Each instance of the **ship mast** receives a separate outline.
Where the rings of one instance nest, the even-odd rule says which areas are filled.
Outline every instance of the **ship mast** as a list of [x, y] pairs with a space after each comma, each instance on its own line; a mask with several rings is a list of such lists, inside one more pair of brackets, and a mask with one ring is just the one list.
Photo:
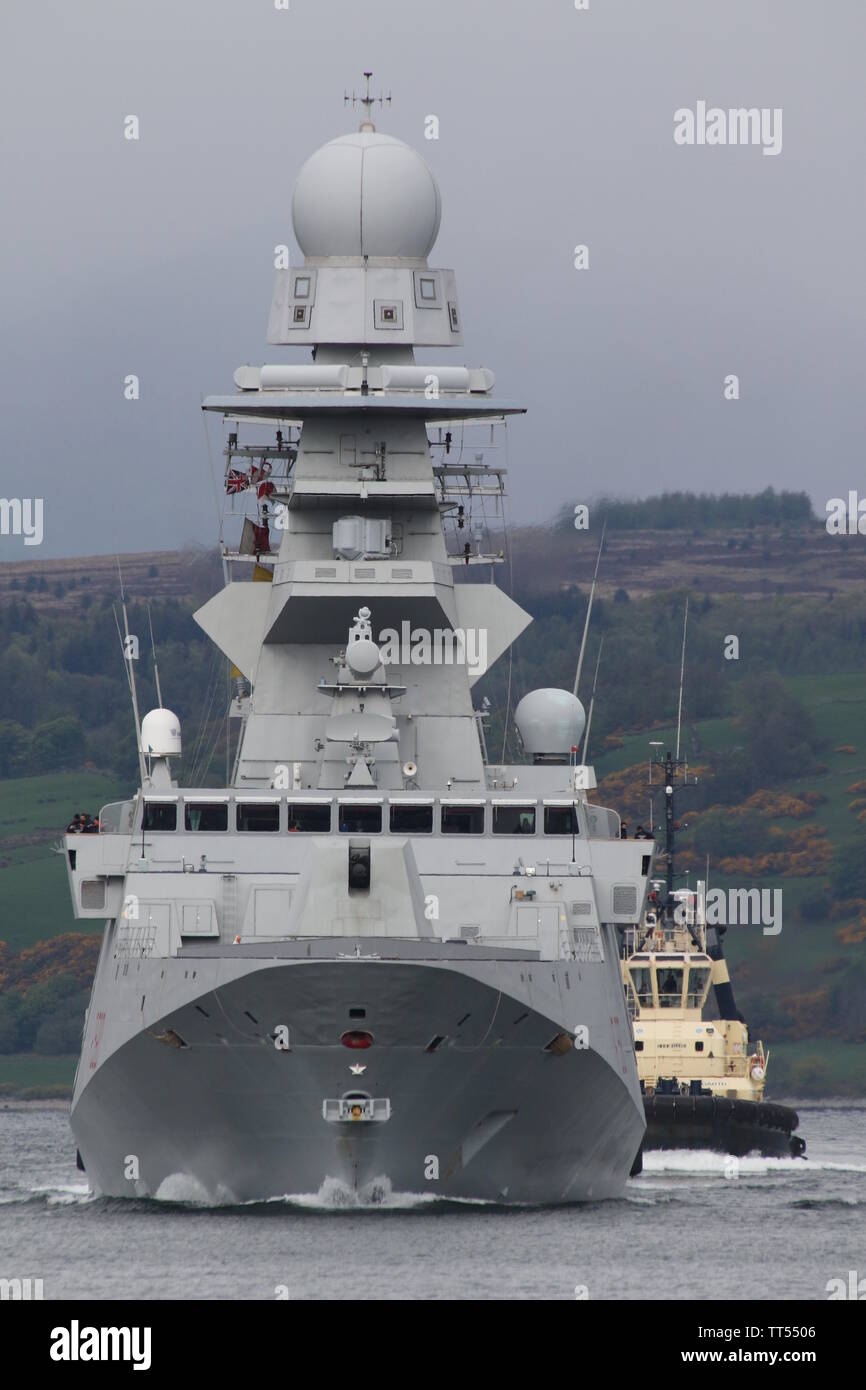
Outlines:
[[145, 783], [147, 772], [144, 755], [142, 748], [141, 725], [138, 702], [132, 651], [133, 643], [130, 635], [126, 602], [119, 557], [116, 557], [119, 579], [124, 631], [122, 636], [115, 610], [115, 620], [118, 630], [133, 710], [136, 734], [136, 743], [141, 781], [141, 786]]

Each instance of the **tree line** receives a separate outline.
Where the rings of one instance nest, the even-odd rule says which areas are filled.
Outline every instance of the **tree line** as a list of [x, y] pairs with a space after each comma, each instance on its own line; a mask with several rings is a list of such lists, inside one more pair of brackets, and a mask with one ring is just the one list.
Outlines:
[[[591, 505], [595, 522], [605, 521], [611, 530], [662, 530], [744, 528], [777, 524], [807, 525], [816, 521], [808, 493], [768, 488], [757, 494], [726, 493], [722, 495], [675, 491], [644, 499], [624, 500], [602, 496]], [[574, 525], [573, 509], [565, 504], [558, 515], [555, 526], [567, 529]]]

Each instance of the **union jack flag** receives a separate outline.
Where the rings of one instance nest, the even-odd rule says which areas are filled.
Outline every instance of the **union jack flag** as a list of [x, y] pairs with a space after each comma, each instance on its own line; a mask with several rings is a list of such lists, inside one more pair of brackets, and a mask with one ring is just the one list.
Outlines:
[[246, 491], [249, 483], [249, 478], [247, 474], [241, 470], [232, 468], [227, 471], [225, 478], [225, 487], [226, 493], [230, 495], [239, 494]]

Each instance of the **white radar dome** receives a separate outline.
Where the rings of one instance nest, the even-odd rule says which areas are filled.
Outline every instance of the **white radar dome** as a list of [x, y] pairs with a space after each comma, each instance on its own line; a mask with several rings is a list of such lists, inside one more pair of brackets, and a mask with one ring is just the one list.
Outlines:
[[440, 226], [441, 202], [437, 182], [421, 155], [401, 141], [374, 131], [361, 131], [339, 137], [321, 147], [302, 166], [296, 182], [292, 205], [293, 230], [300, 247], [306, 257], [370, 257], [426, 259], [434, 243]]
[[148, 712], [141, 721], [141, 751], [149, 756], [160, 757], [177, 756], [181, 754], [181, 731], [179, 718], [171, 711], [164, 708], [158, 708]]
[[585, 728], [586, 718], [582, 702], [568, 691], [554, 688], [543, 688], [529, 692], [519, 703], [515, 712], [515, 724], [525, 751], [530, 755], [567, 757], [572, 747], [578, 744]]

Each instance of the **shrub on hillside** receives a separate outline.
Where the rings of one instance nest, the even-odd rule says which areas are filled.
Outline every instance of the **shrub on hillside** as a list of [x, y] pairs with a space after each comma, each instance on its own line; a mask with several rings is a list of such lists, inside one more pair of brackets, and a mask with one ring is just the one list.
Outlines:
[[767, 818], [757, 811], [744, 811], [736, 816], [722, 809], [703, 813], [697, 822], [693, 838], [693, 847], [701, 855], [709, 854], [713, 859], [744, 855], [751, 857], [768, 849], [770, 845], [770, 827]]
[[866, 857], [861, 843], [852, 843], [838, 848], [833, 857], [831, 872], [831, 879], [834, 896], [839, 899], [866, 898]]
[[824, 921], [828, 919], [832, 906], [832, 898], [826, 885], [816, 884], [808, 887], [801, 897], [797, 910], [797, 916], [804, 921]]

